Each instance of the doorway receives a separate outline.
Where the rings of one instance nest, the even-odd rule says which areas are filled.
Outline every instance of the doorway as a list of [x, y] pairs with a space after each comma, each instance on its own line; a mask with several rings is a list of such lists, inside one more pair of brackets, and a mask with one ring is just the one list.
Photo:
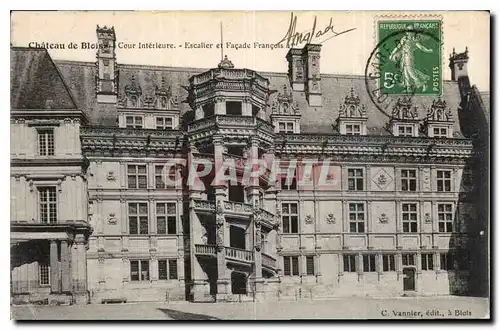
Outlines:
[[407, 267], [403, 268], [403, 276], [404, 274], [403, 281], [403, 287], [404, 291], [415, 291], [415, 268], [411, 267]]
[[231, 285], [232, 293], [235, 294], [247, 294], [247, 278], [246, 274], [232, 271], [231, 276]]

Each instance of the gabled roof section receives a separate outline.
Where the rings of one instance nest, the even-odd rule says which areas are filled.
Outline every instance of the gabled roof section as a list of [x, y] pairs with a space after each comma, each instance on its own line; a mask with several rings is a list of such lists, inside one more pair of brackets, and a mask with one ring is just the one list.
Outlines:
[[39, 110], [44, 109], [48, 110], [52, 109], [77, 110], [76, 104], [58, 69], [45, 49], [17, 48], [11, 48], [11, 109], [28, 109]]

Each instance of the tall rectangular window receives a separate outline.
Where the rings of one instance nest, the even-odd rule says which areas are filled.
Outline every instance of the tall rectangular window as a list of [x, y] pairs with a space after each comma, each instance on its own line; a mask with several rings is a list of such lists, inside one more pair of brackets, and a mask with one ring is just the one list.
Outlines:
[[286, 276], [299, 276], [299, 260], [298, 256], [283, 256], [284, 274]]
[[354, 254], [344, 254], [343, 257], [343, 264], [344, 272], [356, 272], [356, 255]]
[[156, 129], [161, 129], [159, 130], [168, 129], [172, 129], [173, 127], [173, 118], [171, 117], [156, 117]]
[[175, 259], [165, 259], [163, 260], [158, 260], [158, 264], [159, 280], [167, 280], [178, 279], [177, 264], [177, 260]]
[[39, 209], [39, 216], [42, 223], [57, 223], [57, 202], [56, 187], [38, 187]]
[[128, 165], [127, 170], [128, 188], [135, 189], [146, 189], [147, 187], [147, 169], [146, 165]]
[[401, 169], [401, 190], [404, 191], [416, 191], [417, 189], [416, 170]]
[[415, 203], [403, 203], [402, 206], [402, 214], [403, 232], [408, 233], [414, 233], [418, 231], [417, 210], [417, 204]]
[[361, 135], [361, 125], [357, 124], [346, 124], [346, 135]]
[[282, 215], [283, 233], [298, 233], [298, 204], [296, 203], [282, 203]]
[[365, 231], [365, 217], [364, 204], [362, 203], [349, 203], [349, 224], [350, 232], [353, 233], [364, 233]]
[[129, 221], [129, 234], [148, 234], [148, 203], [129, 203], [128, 217]]
[[177, 208], [175, 202], [171, 202], [169, 203], [156, 203], [156, 208], [157, 230], [157, 234], [177, 234], [176, 226], [177, 228]]
[[433, 260], [433, 254], [431, 253], [423, 253], [422, 255], [421, 253], [421, 258], [422, 270], [432, 270], [434, 269]]
[[438, 228], [439, 232], [453, 232], [453, 208], [452, 204], [438, 204]]
[[142, 116], [126, 116], [126, 127], [129, 128], [143, 128], [143, 120]]
[[348, 169], [348, 190], [351, 191], [360, 191], [364, 190], [363, 185], [364, 182], [363, 177], [363, 169]]
[[149, 280], [149, 260], [131, 260], [130, 263], [130, 277], [131, 281], [145, 281]]
[[54, 131], [51, 129], [47, 129], [45, 130], [39, 130], [38, 133], [38, 147], [39, 155], [42, 156], [50, 156], [54, 155], [54, 149], [55, 151], [54, 142]]
[[402, 265], [405, 266], [416, 266], [415, 258], [415, 254], [411, 254], [407, 253], [408, 254], [402, 254]]
[[50, 267], [48, 263], [39, 263], [39, 282], [40, 286], [46, 286], [50, 285]]
[[454, 255], [451, 253], [441, 253], [440, 256], [440, 261], [441, 265], [440, 266], [441, 270], [454, 270]]
[[386, 272], [392, 271], [396, 271], [395, 262], [395, 255], [393, 254], [384, 254], [383, 256], [382, 254], [383, 266], [383, 271]]
[[366, 272], [375, 272], [376, 270], [376, 255], [374, 254], [365, 254], [367, 255], [363, 255], [363, 271]]
[[308, 276], [312, 276], [315, 275], [315, 269], [314, 260], [314, 256], [306, 256], [306, 273]]
[[437, 173], [437, 191], [440, 192], [450, 192], [451, 190], [451, 171], [449, 170], [438, 170]]

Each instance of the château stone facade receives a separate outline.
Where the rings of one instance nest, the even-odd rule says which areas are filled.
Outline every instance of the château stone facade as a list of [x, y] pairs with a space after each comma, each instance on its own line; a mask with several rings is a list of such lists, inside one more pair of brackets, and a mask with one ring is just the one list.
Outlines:
[[[289, 67], [288, 73], [260, 72], [238, 67], [226, 57], [214, 69], [176, 68], [119, 64], [115, 51], [116, 36], [113, 28], [97, 27], [98, 48], [95, 63], [53, 60], [45, 49], [11, 48], [11, 269], [12, 301], [56, 301], [76, 303], [119, 301], [159, 301], [170, 300], [219, 301], [310, 299], [357, 295], [376, 296], [471, 294], [485, 295], [488, 256], [476, 257], [487, 249], [488, 221], [488, 101], [470, 84], [467, 73], [468, 52], [450, 55], [451, 81], [445, 81], [443, 95], [437, 99], [427, 96], [400, 97], [386, 116], [369, 99], [363, 77], [320, 73], [321, 46], [308, 44], [301, 49], [290, 49], [286, 57]], [[255, 177], [245, 172], [256, 162], [269, 165]]]

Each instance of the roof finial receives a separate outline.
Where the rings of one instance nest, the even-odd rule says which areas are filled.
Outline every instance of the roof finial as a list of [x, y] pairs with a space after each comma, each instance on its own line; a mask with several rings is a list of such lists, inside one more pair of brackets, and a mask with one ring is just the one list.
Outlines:
[[223, 32], [222, 21], [220, 22], [220, 26], [221, 42], [221, 63], [224, 59], [224, 52], [223, 48], [224, 50], [223, 43]]

